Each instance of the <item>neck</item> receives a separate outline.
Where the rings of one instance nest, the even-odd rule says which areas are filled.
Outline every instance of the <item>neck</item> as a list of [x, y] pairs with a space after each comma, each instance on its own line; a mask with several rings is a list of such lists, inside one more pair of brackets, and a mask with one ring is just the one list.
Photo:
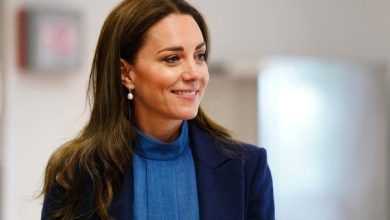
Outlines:
[[150, 137], [163, 142], [168, 143], [175, 141], [179, 135], [182, 122], [182, 120], [165, 120], [140, 117], [136, 117], [136, 122], [138, 129], [142, 131], [142, 132]]

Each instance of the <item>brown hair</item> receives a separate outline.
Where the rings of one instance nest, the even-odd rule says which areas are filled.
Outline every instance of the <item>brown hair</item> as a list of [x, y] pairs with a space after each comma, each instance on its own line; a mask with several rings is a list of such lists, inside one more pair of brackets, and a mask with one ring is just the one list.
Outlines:
[[[126, 98], [127, 90], [121, 83], [120, 58], [126, 59], [129, 63], [133, 63], [136, 55], [142, 45], [145, 34], [153, 25], [171, 13], [187, 14], [192, 16], [200, 27], [208, 51], [210, 47], [207, 26], [201, 14], [193, 7], [183, 0], [124, 0], [108, 15], [102, 28], [97, 45], [90, 75], [88, 90], [88, 98], [92, 106], [92, 110], [89, 122], [76, 138], [66, 143], [55, 151], [49, 160], [46, 169], [43, 189], [42, 193], [46, 196], [55, 191], [57, 197], [55, 203], [58, 208], [51, 213], [52, 218], [70, 219], [95, 213], [102, 219], [111, 219], [108, 210], [114, 198], [118, 194], [126, 172], [130, 168], [135, 138], [134, 119], [132, 112], [132, 106]], [[222, 127], [210, 120], [200, 107], [198, 113], [193, 120], [198, 126], [225, 142], [235, 143], [228, 132]], [[89, 202], [92, 209], [80, 211], [80, 207]]]

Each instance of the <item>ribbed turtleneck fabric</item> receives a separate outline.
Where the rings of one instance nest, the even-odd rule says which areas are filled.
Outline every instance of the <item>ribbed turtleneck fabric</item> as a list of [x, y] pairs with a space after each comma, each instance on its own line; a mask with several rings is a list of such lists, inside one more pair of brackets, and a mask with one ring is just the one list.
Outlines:
[[195, 169], [188, 134], [188, 126], [186, 121], [183, 121], [179, 137], [174, 142], [166, 143], [151, 138], [136, 128], [137, 140], [135, 152], [133, 156], [134, 194], [133, 219], [138, 220], [199, 220], [199, 210]]

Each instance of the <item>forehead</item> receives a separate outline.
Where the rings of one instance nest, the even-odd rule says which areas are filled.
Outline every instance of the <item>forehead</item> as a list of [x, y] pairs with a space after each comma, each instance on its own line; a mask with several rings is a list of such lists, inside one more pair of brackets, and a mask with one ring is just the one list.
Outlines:
[[198, 45], [204, 41], [202, 33], [198, 25], [192, 16], [188, 15], [178, 14], [171, 14], [161, 20], [151, 27], [147, 32], [145, 36], [144, 47], [151, 47], [157, 49], [168, 46], [184, 46]]

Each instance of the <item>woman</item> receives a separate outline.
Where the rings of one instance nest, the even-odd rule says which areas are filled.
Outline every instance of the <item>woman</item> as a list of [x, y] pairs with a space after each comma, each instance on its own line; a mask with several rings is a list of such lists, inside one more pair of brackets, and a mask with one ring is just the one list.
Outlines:
[[267, 165], [265, 150], [233, 140], [226, 130], [209, 119], [199, 106], [209, 79], [206, 61], [209, 47], [209, 38], [206, 24], [199, 12], [183, 0], [125, 0], [114, 9], [107, 18], [101, 31], [93, 62], [89, 85], [90, 98], [93, 102], [90, 120], [78, 137], [62, 146], [51, 156], [46, 169], [43, 192], [45, 196], [41, 219], [187, 219], [215, 220], [220, 219], [250, 219], [265, 220], [274, 219], [274, 208], [271, 176]]

